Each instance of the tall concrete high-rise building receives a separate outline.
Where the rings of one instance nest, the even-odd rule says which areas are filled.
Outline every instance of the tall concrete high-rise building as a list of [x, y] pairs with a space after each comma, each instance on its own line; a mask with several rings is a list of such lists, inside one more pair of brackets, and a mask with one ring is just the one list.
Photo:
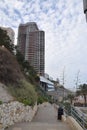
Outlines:
[[25, 24], [21, 24], [19, 25], [18, 34], [18, 47], [20, 52], [24, 55], [26, 61], [27, 60], [30, 64], [32, 66], [33, 66], [37, 73], [41, 75], [44, 75], [45, 61], [45, 35], [44, 31], [39, 30], [37, 24], [34, 22], [30, 22]]

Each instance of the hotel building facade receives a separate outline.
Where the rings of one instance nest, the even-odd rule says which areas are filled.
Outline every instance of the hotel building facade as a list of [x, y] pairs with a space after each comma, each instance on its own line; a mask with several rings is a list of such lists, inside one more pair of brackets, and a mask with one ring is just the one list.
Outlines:
[[23, 55], [25, 59], [25, 60], [29, 62], [31, 66], [33, 66], [36, 71], [39, 75], [44, 75], [45, 63], [45, 35], [44, 31], [39, 30], [37, 24], [34, 22], [30, 22], [25, 24], [21, 24], [19, 25], [18, 34], [18, 46], [19, 50]]

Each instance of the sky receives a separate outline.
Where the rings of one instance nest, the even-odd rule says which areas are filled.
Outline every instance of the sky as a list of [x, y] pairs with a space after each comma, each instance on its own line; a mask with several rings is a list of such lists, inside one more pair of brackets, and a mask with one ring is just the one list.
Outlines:
[[36, 22], [38, 26], [39, 29], [45, 31], [45, 72], [49, 74], [54, 79], [59, 78], [61, 85], [63, 82], [63, 76], [64, 78], [64, 84], [66, 88], [72, 89], [72, 90], [76, 88], [75, 84], [77, 80], [77, 76], [78, 78], [78, 85], [83, 83], [87, 83], [87, 58], [86, 60], [87, 54], [87, 25], [84, 13], [83, 12], [83, 4], [82, 0], [0, 0], [0, 26], [9, 27], [11, 27], [15, 32], [15, 45], [17, 41], [17, 39], [18, 27], [20, 23], [32, 22]]

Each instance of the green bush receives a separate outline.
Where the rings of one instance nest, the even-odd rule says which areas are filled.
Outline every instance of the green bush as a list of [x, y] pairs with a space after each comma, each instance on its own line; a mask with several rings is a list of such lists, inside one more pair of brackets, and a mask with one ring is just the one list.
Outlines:
[[32, 106], [33, 105], [32, 100], [24, 99], [22, 101], [23, 104], [24, 102], [25, 106], [28, 105]]
[[2, 103], [2, 101], [0, 101], [0, 106]]
[[71, 104], [67, 102], [66, 102], [62, 105], [64, 105], [66, 112], [68, 115], [71, 115]]
[[49, 96], [45, 95], [39, 95], [37, 100], [37, 104], [42, 104], [44, 102], [48, 102], [52, 103], [51, 100], [51, 98]]
[[18, 86], [15, 87], [14, 85], [14, 87], [10, 86], [8, 87], [10, 92], [16, 99], [17, 100], [25, 104], [26, 105], [28, 105], [33, 106], [37, 100], [37, 95], [33, 86], [33, 85], [24, 80], [22, 81], [20, 81], [18, 85]]
[[43, 97], [39, 96], [37, 102], [37, 104], [42, 104], [44, 101]]

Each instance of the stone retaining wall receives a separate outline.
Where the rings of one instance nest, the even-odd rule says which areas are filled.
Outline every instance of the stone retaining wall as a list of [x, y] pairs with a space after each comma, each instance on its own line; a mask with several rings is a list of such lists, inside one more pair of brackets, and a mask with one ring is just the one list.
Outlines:
[[8, 93], [7, 88], [4, 84], [0, 83], [0, 101], [4, 102], [2, 103], [7, 103], [14, 100], [15, 99], [11, 96], [12, 95]]
[[1, 105], [0, 106], [0, 130], [10, 126], [11, 125], [13, 125], [15, 123], [25, 121], [29, 121], [30, 122], [33, 118], [35, 114], [37, 111], [37, 103], [33, 108], [29, 106], [24, 106], [24, 104], [17, 102], [19, 101], [15, 101], [10, 103], [5, 103]]

